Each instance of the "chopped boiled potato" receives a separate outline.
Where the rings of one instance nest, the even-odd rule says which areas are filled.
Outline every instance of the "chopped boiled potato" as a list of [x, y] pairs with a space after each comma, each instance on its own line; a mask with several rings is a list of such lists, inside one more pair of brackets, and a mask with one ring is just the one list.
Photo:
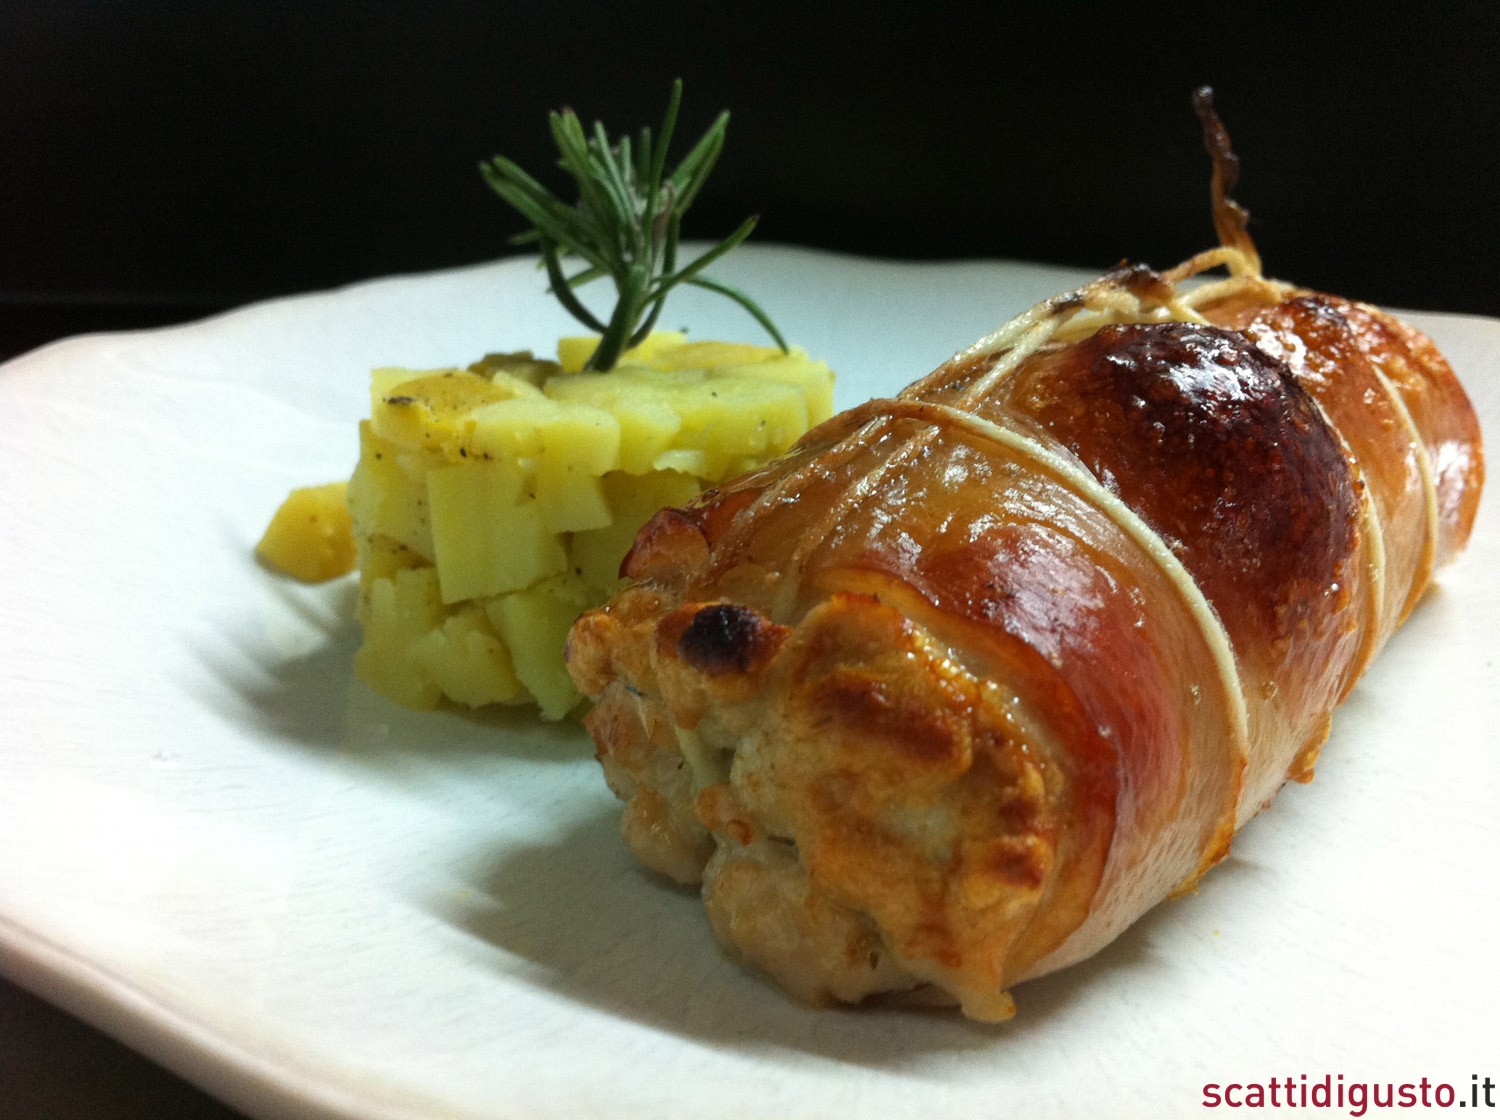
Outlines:
[[[805, 430], [833, 415], [832, 371], [796, 349], [786, 356], [774, 349], [724, 343], [685, 343], [656, 349], [648, 364], [623, 362], [608, 374], [578, 374], [553, 378], [542, 390], [553, 399], [593, 406], [612, 413], [620, 424], [620, 468], [634, 474], [672, 468], [717, 481], [786, 451]], [[733, 357], [734, 365], [704, 367], [687, 364], [689, 359]]]
[[360, 426], [360, 458], [348, 485], [347, 501], [357, 537], [365, 533], [378, 532], [399, 542], [430, 561], [434, 555], [425, 473], [437, 458], [427, 453], [404, 451], [400, 445], [376, 435], [368, 421]]
[[399, 569], [389, 577], [371, 580], [362, 590], [360, 618], [364, 626], [364, 642], [355, 657], [356, 674], [379, 693], [404, 706], [420, 709], [436, 708], [443, 691], [419, 657], [420, 642], [431, 632], [442, 625], [444, 613], [435, 570], [429, 567]]
[[522, 493], [523, 476], [514, 462], [485, 461], [468, 464], [445, 466], [429, 473], [427, 479], [432, 519], [435, 559], [444, 603], [451, 603], [522, 589], [566, 568], [566, 554], [556, 535], [547, 530], [535, 499]]
[[393, 577], [398, 570], [428, 566], [428, 560], [400, 542], [381, 533], [372, 533], [356, 539], [356, 554], [362, 588], [367, 587], [371, 580]]
[[632, 474], [644, 474], [652, 470], [657, 457], [671, 448], [683, 424], [682, 418], [669, 401], [652, 385], [628, 381], [612, 374], [577, 374], [556, 379], [545, 386], [547, 395], [563, 403], [593, 406], [613, 416], [619, 426], [619, 467]]
[[662, 470], [639, 476], [614, 471], [599, 480], [611, 513], [611, 523], [600, 528], [572, 534], [569, 550], [570, 567], [601, 600], [620, 586], [619, 568], [640, 530], [658, 510], [670, 506], [683, 506], [702, 489], [699, 478], [670, 470]]
[[[694, 370], [690, 381], [681, 373], [658, 389], [682, 419], [682, 426], [673, 441], [672, 451], [696, 451], [703, 456], [702, 466], [692, 472], [713, 478], [723, 478], [731, 461], [747, 457], [770, 459], [785, 451], [810, 427], [807, 397], [799, 388], [784, 383], [759, 381], [749, 376], [730, 378], [711, 377]], [[656, 381], [650, 373], [630, 371], [626, 375], [650, 383]], [[653, 465], [658, 469], [674, 469], [659, 454]]]
[[577, 576], [564, 574], [525, 591], [500, 596], [485, 603], [485, 612], [510, 649], [526, 653], [516, 660], [516, 675], [536, 700], [545, 719], [560, 719], [578, 703], [580, 697], [566, 668], [564, 652], [568, 631], [578, 616], [597, 602]]
[[536, 472], [536, 505], [543, 524], [554, 533], [565, 533], [598, 528], [610, 524], [610, 513], [597, 476], [586, 473], [575, 464], [555, 464], [544, 461], [538, 464]]
[[496, 633], [484, 609], [471, 603], [448, 616], [438, 628], [430, 630], [417, 641], [413, 655], [443, 695], [470, 707], [514, 701], [523, 692], [508, 647]]
[[564, 403], [542, 396], [480, 406], [473, 411], [466, 457], [531, 462], [547, 461], [558, 466], [568, 464], [596, 476], [617, 466], [620, 440], [620, 425], [608, 411], [579, 403]]
[[684, 337], [680, 342], [661, 346], [652, 353], [641, 357], [641, 363], [662, 370], [703, 370], [725, 366], [761, 363], [783, 358], [783, 352], [773, 347], [716, 341], [689, 342]]
[[[616, 367], [637, 364], [649, 364], [661, 354], [687, 344], [687, 336], [679, 332], [653, 332], [637, 346], [624, 351]], [[560, 338], [558, 348], [560, 366], [565, 373], [577, 373], [583, 370], [584, 366], [596, 350], [600, 341], [600, 335]]]
[[562, 339], [557, 363], [525, 354], [492, 354], [462, 370], [376, 370], [372, 376], [371, 418], [360, 426], [360, 458], [346, 493], [361, 576], [360, 616], [366, 634], [355, 668], [371, 687], [405, 706], [429, 708], [446, 699], [460, 704], [537, 703], [545, 718], [559, 719], [579, 703], [562, 658], [566, 633], [581, 612], [604, 601], [619, 585], [619, 567], [641, 527], [662, 507], [684, 505], [705, 487], [773, 458], [831, 412], [833, 373], [801, 352], [723, 342], [690, 342], [681, 334], [660, 331], [629, 351], [610, 373], [581, 373], [599, 339]]
[[709, 475], [708, 456], [701, 450], [675, 449], [662, 452], [652, 462], [653, 470], [675, 472], [690, 476], [705, 477]]
[[503, 373], [493, 379], [463, 370], [428, 372], [412, 379], [390, 383], [374, 403], [371, 425], [377, 435], [406, 447], [444, 453], [457, 458], [476, 422], [477, 411], [483, 406], [528, 397], [540, 398], [540, 390], [527, 382]]
[[269, 565], [301, 581], [312, 583], [325, 581], [347, 573], [356, 565], [356, 550], [351, 518], [346, 506], [346, 482], [293, 490], [278, 509], [256, 549], [257, 555]]
[[725, 364], [714, 369], [711, 376], [727, 379], [747, 378], [764, 382], [773, 381], [794, 386], [801, 390], [807, 404], [809, 422], [814, 426], [830, 418], [834, 412], [834, 374], [824, 363], [810, 361], [799, 351], [794, 350], [791, 355], [758, 362], [752, 366]]

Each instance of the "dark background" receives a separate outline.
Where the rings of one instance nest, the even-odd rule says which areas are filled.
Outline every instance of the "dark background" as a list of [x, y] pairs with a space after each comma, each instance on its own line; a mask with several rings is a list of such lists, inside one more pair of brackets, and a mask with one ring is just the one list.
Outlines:
[[[1194, 85], [1211, 82], [1245, 165], [1240, 190], [1269, 271], [1301, 283], [1393, 305], [1499, 314], [1500, 4], [1374, 4], [928, 5], [919, 13], [873, 6], [793, 5], [352, 3], [0, 0], [0, 358], [71, 332], [173, 322], [270, 295], [496, 257], [520, 226], [479, 180], [477, 160], [502, 151], [538, 172], [550, 162], [543, 115], [564, 102], [619, 129], [657, 121], [672, 77], [686, 79], [684, 132], [701, 130], [723, 106], [735, 111], [721, 168], [689, 218], [689, 235], [723, 235], [749, 212], [764, 215], [758, 238], [888, 256], [1023, 258], [1103, 269], [1124, 256], [1167, 265], [1211, 243], [1206, 164], [1187, 97]], [[72, 1020], [0, 981], [0, 1116], [226, 1118], [232, 1114]]]
[[920, 11], [822, 5], [320, 3], [8, 2], [0, 6], [0, 354], [81, 329], [170, 322], [264, 296], [498, 257], [520, 225], [476, 175], [477, 160], [501, 150], [535, 171], [551, 170], [544, 112], [566, 103], [619, 129], [656, 121], [674, 75], [686, 79], [684, 131], [698, 132], [722, 106], [735, 111], [721, 168], [688, 220], [688, 235], [722, 236], [749, 212], [764, 215], [757, 238], [889, 256], [1022, 258], [1101, 268], [1127, 256], [1166, 265], [1210, 243], [1206, 163], [1187, 99], [1194, 85], [1211, 82], [1245, 165], [1240, 190], [1270, 272], [1302, 283], [1397, 306], [1500, 313], [1495, 186], [1500, 159], [1500, 5], [1273, 5], [931, 5]]

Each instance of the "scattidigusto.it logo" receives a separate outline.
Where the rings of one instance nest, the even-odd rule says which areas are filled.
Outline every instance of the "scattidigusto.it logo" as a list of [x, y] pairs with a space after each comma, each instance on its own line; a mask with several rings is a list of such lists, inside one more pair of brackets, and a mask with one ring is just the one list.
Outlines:
[[1299, 1078], [1287, 1077], [1262, 1081], [1204, 1084], [1202, 1105], [1206, 1108], [1296, 1108], [1345, 1109], [1354, 1117], [1362, 1117], [1370, 1108], [1457, 1107], [1496, 1107], [1494, 1096], [1495, 1083], [1491, 1078], [1472, 1075], [1467, 1094], [1462, 1096], [1452, 1083], [1434, 1082], [1425, 1077], [1416, 1082], [1369, 1081], [1346, 1081], [1344, 1074], [1326, 1075], [1320, 1080], [1310, 1080], [1309, 1075], [1303, 1073]]

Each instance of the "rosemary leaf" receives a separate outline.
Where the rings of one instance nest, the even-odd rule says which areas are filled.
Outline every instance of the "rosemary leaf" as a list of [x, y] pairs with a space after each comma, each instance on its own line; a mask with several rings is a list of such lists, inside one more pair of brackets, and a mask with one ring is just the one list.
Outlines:
[[542, 245], [542, 255], [549, 277], [551, 292], [577, 320], [594, 330], [603, 332], [605, 327], [582, 303], [572, 292], [572, 287], [564, 276], [556, 247], [543, 238]]
[[660, 288], [664, 291], [695, 276], [715, 261], [721, 258], [745, 240], [753, 230], [758, 221], [758, 217], [750, 217], [730, 237], [715, 247], [707, 251], [681, 270], [659, 280]]
[[772, 337], [783, 352], [787, 352], [789, 348], [785, 340], [767, 314], [747, 295], [741, 290], [730, 285], [704, 277], [699, 276], [687, 280], [688, 284], [717, 293], [733, 300], [753, 316]]
[[[625, 349], [643, 342], [658, 321], [669, 293], [684, 282], [735, 301], [762, 325], [784, 351], [787, 346], [767, 314], [741, 290], [700, 275], [703, 270], [742, 243], [756, 225], [754, 217], [682, 269], [677, 263], [683, 215], [699, 193], [722, 152], [729, 115], [722, 112], [670, 173], [666, 166], [681, 104], [682, 82], [674, 82], [660, 130], [640, 129], [634, 143], [628, 134], [613, 142], [602, 124], [596, 123], [589, 134], [571, 108], [549, 114], [549, 127], [562, 170], [574, 181], [579, 198], [570, 206], [509, 159], [497, 155], [480, 168], [491, 189], [533, 225], [514, 242], [538, 245], [552, 292], [571, 315], [603, 337], [586, 369], [609, 370]], [[576, 288], [607, 276], [616, 288], [616, 304], [606, 322], [594, 314], [573, 294]], [[568, 276], [562, 263], [567, 256], [579, 258], [586, 266]]]

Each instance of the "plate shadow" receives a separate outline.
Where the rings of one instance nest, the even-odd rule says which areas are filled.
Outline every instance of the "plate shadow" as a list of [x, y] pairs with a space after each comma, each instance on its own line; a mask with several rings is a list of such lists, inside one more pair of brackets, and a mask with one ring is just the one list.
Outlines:
[[717, 945], [695, 890], [676, 886], [637, 865], [618, 834], [618, 810], [606, 806], [563, 829], [548, 843], [508, 846], [458, 871], [466, 890], [426, 901], [439, 918], [491, 946], [537, 966], [520, 974], [582, 1004], [719, 1049], [801, 1052], [839, 1063], [939, 1078], [945, 1055], [983, 1053], [1000, 1062], [1020, 1061], [1023, 1040], [1046, 1038], [1050, 1046], [1067, 1037], [1067, 1020], [1087, 1011], [1088, 993], [1140, 972], [1169, 972], [1172, 966], [1153, 948], [1161, 925], [1170, 921], [1169, 905], [1157, 907], [1091, 960], [1017, 988], [1018, 1016], [1006, 1024], [972, 1024], [952, 1009], [913, 1009], [872, 1003], [860, 1007], [810, 1008], [791, 1000], [758, 974], [733, 962]]

